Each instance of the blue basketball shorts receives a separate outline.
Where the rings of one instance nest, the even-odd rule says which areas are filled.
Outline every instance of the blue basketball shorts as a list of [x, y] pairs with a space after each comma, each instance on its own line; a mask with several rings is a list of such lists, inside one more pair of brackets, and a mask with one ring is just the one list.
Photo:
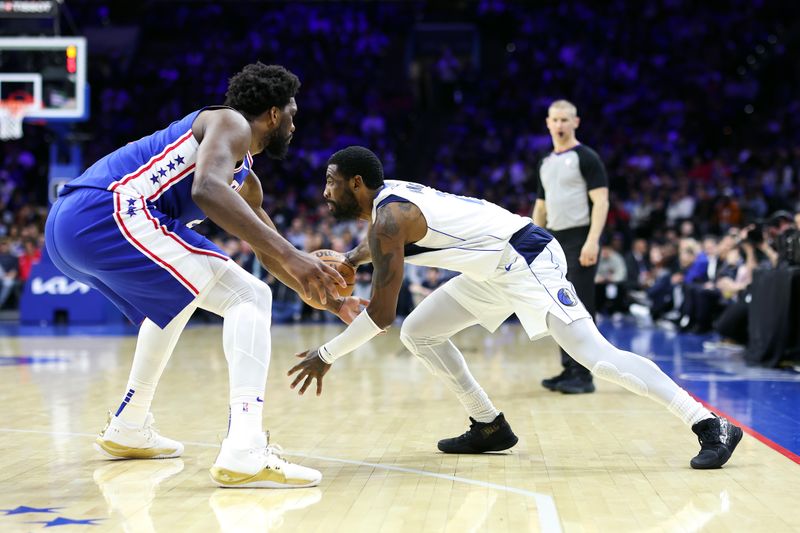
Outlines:
[[143, 198], [100, 189], [84, 188], [72, 190], [54, 202], [46, 223], [45, 235], [48, 252], [56, 266], [66, 275], [99, 290], [108, 298], [134, 323], [140, 324], [146, 317], [163, 328], [207, 287], [222, 270], [221, 265], [230, 258], [208, 239], [157, 210]]

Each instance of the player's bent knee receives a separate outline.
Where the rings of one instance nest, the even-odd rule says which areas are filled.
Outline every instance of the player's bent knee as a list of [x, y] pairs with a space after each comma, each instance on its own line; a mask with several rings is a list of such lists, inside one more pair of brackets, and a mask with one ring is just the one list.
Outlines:
[[399, 336], [401, 343], [411, 352], [417, 354], [417, 347], [415, 342], [413, 336], [409, 334], [404, 324], [401, 328]]
[[415, 335], [413, 332], [406, 328], [404, 323], [404, 325], [401, 329], [399, 337], [403, 345], [412, 353], [419, 357], [424, 358], [423, 352], [422, 348], [433, 345], [426, 337]]
[[627, 389], [636, 394], [644, 396], [648, 395], [648, 388], [646, 383], [638, 377], [630, 373], [621, 372], [614, 364], [606, 361], [599, 361], [592, 367], [592, 373], [598, 377], [617, 384]]
[[411, 351], [415, 354], [422, 347], [432, 347], [437, 346], [447, 341], [447, 338], [435, 337], [417, 330], [412, 327], [406, 327], [405, 321], [401, 328], [400, 335], [401, 342]]
[[252, 302], [261, 310], [271, 308], [272, 298], [271, 290], [268, 285], [255, 278], [244, 280], [236, 290], [236, 296], [234, 299], [234, 304]]
[[431, 354], [431, 350], [422, 350], [418, 342], [418, 340], [409, 335], [401, 329], [400, 339], [404, 346], [425, 366], [427, 370], [436, 375], [436, 369], [429, 358]]
[[253, 283], [254, 287], [254, 291], [256, 295], [256, 300], [261, 308], [263, 308], [270, 312], [272, 303], [272, 292], [270, 287], [265, 283], [261, 282], [255, 279]]

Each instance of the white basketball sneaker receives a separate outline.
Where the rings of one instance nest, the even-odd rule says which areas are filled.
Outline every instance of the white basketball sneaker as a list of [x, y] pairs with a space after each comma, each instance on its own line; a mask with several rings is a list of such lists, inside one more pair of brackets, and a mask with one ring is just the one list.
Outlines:
[[142, 428], [127, 424], [109, 412], [109, 419], [106, 426], [93, 445], [96, 450], [111, 459], [161, 459], [178, 457], [183, 453], [184, 447], [180, 442], [159, 435], [153, 426], [154, 418], [152, 414], [148, 413]]
[[210, 472], [211, 478], [216, 485], [227, 488], [298, 488], [316, 486], [320, 481], [322, 476], [319, 471], [291, 463], [280, 457], [281, 449], [276, 445], [268, 445], [268, 434], [260, 434], [250, 446], [243, 448], [227, 438], [223, 441], [220, 452]]

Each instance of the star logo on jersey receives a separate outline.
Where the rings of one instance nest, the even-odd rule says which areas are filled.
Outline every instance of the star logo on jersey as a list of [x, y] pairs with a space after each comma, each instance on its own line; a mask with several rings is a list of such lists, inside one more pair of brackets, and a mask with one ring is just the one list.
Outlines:
[[577, 300], [568, 288], [563, 288], [558, 291], [557, 295], [558, 299], [563, 305], [571, 307], [577, 305]]
[[162, 169], [158, 169], [158, 173], [159, 173], [161, 177], [166, 176], [167, 172], [165, 169], [161, 168]]
[[136, 202], [136, 199], [129, 199], [127, 200], [129, 207], [134, 206]]
[[170, 170], [171, 171], [175, 169], [176, 165], [175, 163], [171, 161], [167, 166]]
[[175, 163], [179, 165], [183, 164], [184, 162], [184, 158], [180, 155], [175, 158]]
[[160, 178], [159, 177], [158, 175], [154, 174], [150, 177], [152, 183], [158, 183]]

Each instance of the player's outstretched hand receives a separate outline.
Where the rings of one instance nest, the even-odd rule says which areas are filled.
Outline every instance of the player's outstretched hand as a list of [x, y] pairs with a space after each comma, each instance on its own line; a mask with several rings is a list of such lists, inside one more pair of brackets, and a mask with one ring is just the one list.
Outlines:
[[288, 371], [287, 375], [290, 376], [296, 372], [298, 373], [291, 385], [292, 390], [303, 380], [303, 384], [298, 392], [302, 395], [316, 378], [316, 396], [321, 395], [322, 389], [322, 378], [328, 371], [332, 365], [324, 362], [318, 355], [318, 350], [309, 350], [295, 355], [303, 360]]
[[361, 311], [369, 304], [369, 300], [357, 297], [350, 296], [341, 299], [342, 301], [341, 305], [335, 313], [345, 324], [350, 324]]
[[314, 298], [324, 305], [327, 301], [327, 293], [338, 294], [337, 285], [343, 288], [347, 288], [347, 283], [336, 269], [326, 264], [318, 258], [310, 254], [299, 251], [292, 256], [286, 259], [285, 268], [288, 274], [295, 278], [301, 287], [306, 298]]

